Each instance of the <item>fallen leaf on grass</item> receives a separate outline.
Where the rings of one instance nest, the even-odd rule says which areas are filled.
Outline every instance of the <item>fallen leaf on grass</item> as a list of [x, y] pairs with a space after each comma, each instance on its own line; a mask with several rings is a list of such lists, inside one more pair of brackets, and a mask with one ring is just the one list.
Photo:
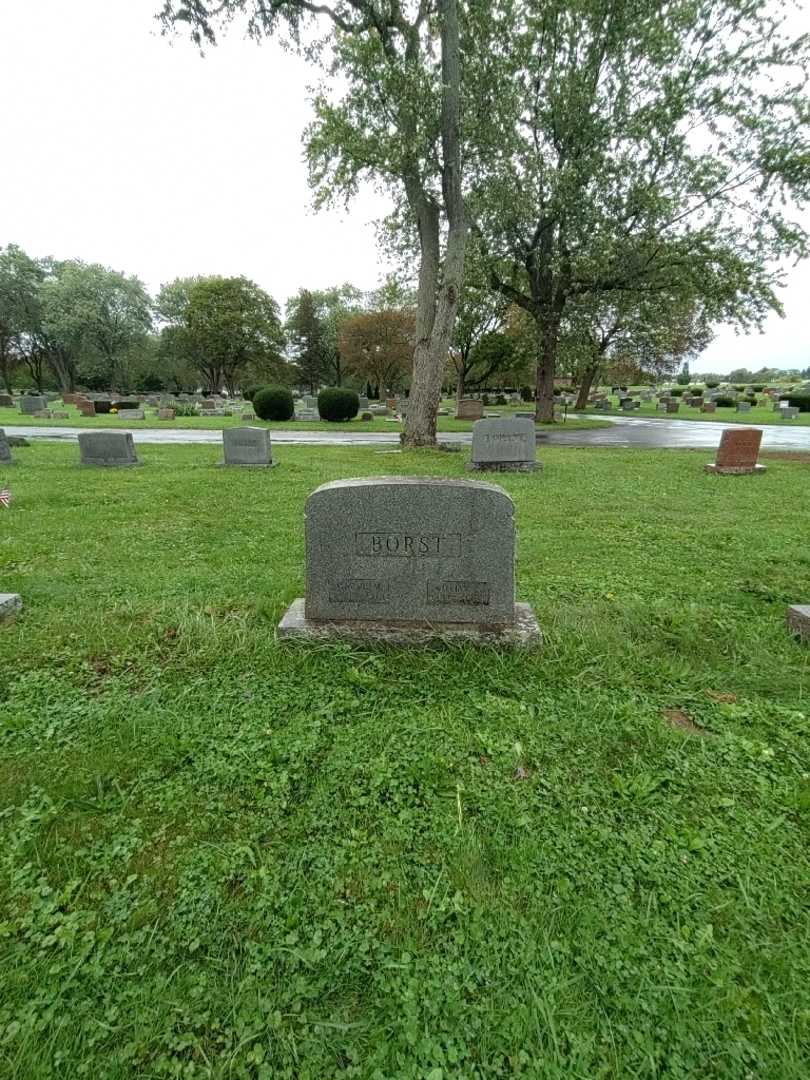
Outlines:
[[515, 770], [514, 779], [521, 780], [528, 779], [530, 775], [529, 770], [520, 764]]
[[732, 703], [736, 702], [737, 698], [736, 694], [732, 693], [719, 692], [710, 690], [706, 692], [707, 696], [712, 700], [718, 703]]
[[674, 727], [691, 735], [706, 736], [712, 734], [706, 729], [702, 728], [695, 724], [691, 718], [681, 709], [675, 708], [671, 708], [662, 710], [662, 714], [667, 721]]

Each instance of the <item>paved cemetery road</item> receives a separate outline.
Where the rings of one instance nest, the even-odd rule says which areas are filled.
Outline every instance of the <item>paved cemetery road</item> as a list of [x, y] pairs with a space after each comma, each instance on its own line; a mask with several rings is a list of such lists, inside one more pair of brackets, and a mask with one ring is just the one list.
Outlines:
[[[613, 425], [608, 428], [567, 430], [561, 425], [552, 431], [538, 433], [539, 445], [589, 446], [648, 449], [679, 448], [715, 449], [719, 443], [721, 432], [727, 427], [740, 427], [713, 422], [634, 418], [603, 417]], [[396, 446], [399, 441], [398, 432], [361, 432], [281, 429], [272, 431], [272, 442], [279, 444]], [[221, 429], [169, 429], [129, 428], [115, 429], [104, 427], [103, 431], [126, 430], [131, 432], [136, 443], [172, 444], [221, 444], [222, 433]], [[792, 427], [781, 425], [749, 425], [763, 430], [763, 449], [772, 450], [810, 452], [810, 427]], [[75, 440], [79, 433], [89, 428], [5, 426], [6, 435], [51, 440]], [[441, 442], [470, 444], [471, 432], [440, 432]]]

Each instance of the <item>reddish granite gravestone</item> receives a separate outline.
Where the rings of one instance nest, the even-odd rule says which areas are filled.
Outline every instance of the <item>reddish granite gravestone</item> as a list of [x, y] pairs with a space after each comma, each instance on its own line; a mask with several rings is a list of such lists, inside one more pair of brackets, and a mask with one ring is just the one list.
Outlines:
[[703, 402], [701, 406], [701, 413], [715, 413], [717, 408], [716, 402]]
[[483, 416], [483, 405], [481, 400], [477, 399], [463, 399], [457, 404], [456, 419], [480, 420]]
[[720, 474], [750, 474], [764, 472], [766, 467], [757, 463], [757, 459], [762, 437], [762, 431], [754, 428], [728, 428], [723, 431], [715, 462], [704, 467], [706, 472]]
[[680, 402], [677, 400], [667, 400], [666, 405], [666, 413], [678, 413], [680, 406]]
[[76, 407], [82, 416], [89, 417], [93, 417], [96, 415], [95, 404], [91, 401], [76, 401], [75, 403]]

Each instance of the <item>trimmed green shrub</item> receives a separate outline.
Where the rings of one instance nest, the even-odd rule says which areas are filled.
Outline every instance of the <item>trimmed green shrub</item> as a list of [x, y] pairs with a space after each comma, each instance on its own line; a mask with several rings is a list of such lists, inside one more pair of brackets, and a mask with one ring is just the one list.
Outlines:
[[348, 421], [357, 416], [359, 409], [359, 395], [354, 391], [336, 387], [322, 389], [318, 395], [317, 402], [319, 414], [322, 419], [333, 422]]
[[285, 387], [277, 386], [269, 386], [256, 391], [252, 399], [255, 413], [260, 419], [272, 421], [286, 421], [292, 419], [294, 415], [294, 403], [291, 391]]
[[670, 396], [675, 397], [679, 397], [683, 395], [685, 391], [683, 387], [676, 387], [670, 390]]
[[743, 385], [735, 385], [734, 388], [737, 392], [741, 393], [745, 391], [747, 386]]
[[709, 389], [714, 389], [720, 386], [719, 381], [713, 380], [711, 381], [707, 381], [705, 385]]
[[796, 393], [780, 394], [780, 400], [787, 401], [791, 407], [797, 407], [801, 413], [810, 413], [810, 393], [806, 392], [794, 392]]
[[492, 403], [488, 394], [483, 394], [482, 399], [482, 405], [485, 407], [489, 407]]
[[734, 407], [736, 403], [735, 397], [725, 396], [719, 396], [715, 398], [715, 403], [718, 408], [725, 407]]
[[245, 400], [253, 401], [255, 395], [260, 388], [256, 386], [250, 386], [242, 390], [242, 395]]
[[506, 396], [502, 394], [498, 394], [495, 399], [495, 404], [498, 406], [507, 406], [507, 400]]
[[750, 387], [750, 391], [756, 393], [761, 393], [765, 388], [765, 384], [755, 384]]
[[527, 386], [522, 386], [520, 389], [520, 394], [523, 402], [530, 402], [534, 400], [534, 395], [531, 387]]

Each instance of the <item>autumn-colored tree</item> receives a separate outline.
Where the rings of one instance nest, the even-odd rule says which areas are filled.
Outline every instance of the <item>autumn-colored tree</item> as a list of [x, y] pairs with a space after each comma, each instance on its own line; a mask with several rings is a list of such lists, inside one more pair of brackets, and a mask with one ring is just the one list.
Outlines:
[[349, 371], [365, 379], [378, 392], [401, 386], [410, 371], [414, 353], [415, 312], [405, 309], [386, 309], [363, 313], [347, 319], [342, 325], [338, 340], [340, 352]]

